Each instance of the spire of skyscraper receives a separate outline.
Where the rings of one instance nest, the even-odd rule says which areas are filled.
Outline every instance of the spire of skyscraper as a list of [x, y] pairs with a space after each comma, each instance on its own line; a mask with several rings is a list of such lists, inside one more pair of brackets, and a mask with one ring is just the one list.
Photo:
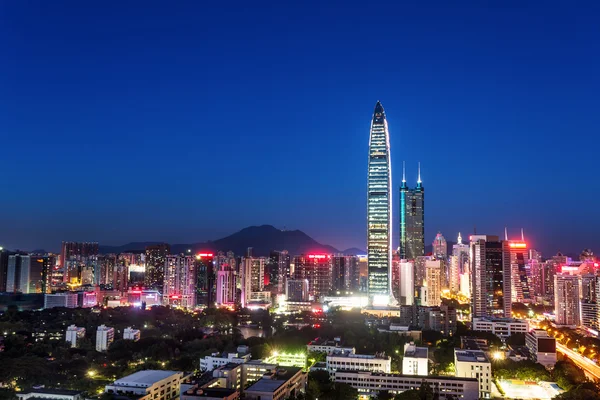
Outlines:
[[420, 184], [422, 183], [421, 179], [420, 168], [420, 162], [418, 162], [418, 175], [417, 184], [421, 185]]
[[379, 100], [375, 107], [370, 132], [368, 174], [368, 199], [367, 219], [368, 229], [367, 236], [368, 266], [368, 291], [370, 302], [376, 305], [388, 304], [391, 292], [391, 280], [390, 276], [392, 256], [391, 246], [392, 228], [391, 222], [392, 218], [391, 170], [389, 132], [384, 110]]
[[405, 165], [405, 161], [403, 161], [402, 178], [402, 183], [401, 187], [404, 188], [406, 188], [407, 187], [406, 182]]
[[462, 243], [462, 237], [460, 232], [458, 233], [457, 244], [461, 245]]

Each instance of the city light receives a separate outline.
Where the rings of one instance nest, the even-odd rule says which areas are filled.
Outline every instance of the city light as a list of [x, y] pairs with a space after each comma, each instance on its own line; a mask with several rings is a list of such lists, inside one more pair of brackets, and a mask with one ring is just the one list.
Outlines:
[[88, 376], [93, 377], [97, 374], [96, 373], [94, 370], [89, 370], [88, 372]]
[[497, 351], [493, 353], [493, 358], [496, 360], [500, 360], [504, 358], [503, 355], [503, 353], [499, 351]]
[[515, 243], [516, 242], [512, 242], [508, 245], [512, 248], [527, 248], [527, 244], [523, 242], [519, 242]]

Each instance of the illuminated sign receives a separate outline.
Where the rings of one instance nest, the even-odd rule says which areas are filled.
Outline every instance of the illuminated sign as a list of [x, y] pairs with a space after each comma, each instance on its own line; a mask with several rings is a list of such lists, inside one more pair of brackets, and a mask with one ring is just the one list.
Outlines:
[[309, 255], [308, 257], [311, 259], [324, 259], [328, 257], [325, 255]]
[[562, 266], [561, 269], [562, 272], [574, 272], [579, 271], [579, 267], [567, 266]]
[[140, 290], [131, 290], [130, 293], [135, 294], [140, 294], [143, 292]]
[[512, 248], [518, 248], [522, 249], [527, 248], [527, 244], [522, 242], [518, 242], [518, 243], [513, 242], [508, 245]]
[[197, 253], [197, 257], [213, 257], [213, 253], [199, 253], [198, 255]]
[[178, 295], [171, 295], [170, 298], [173, 299], [178, 299], [181, 297]]

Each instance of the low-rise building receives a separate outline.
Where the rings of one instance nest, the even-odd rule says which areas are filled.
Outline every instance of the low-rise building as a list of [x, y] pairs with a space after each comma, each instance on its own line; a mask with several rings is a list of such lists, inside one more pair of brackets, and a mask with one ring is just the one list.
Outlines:
[[402, 362], [402, 371], [403, 375], [412, 375], [427, 376], [429, 375], [428, 362], [428, 347], [418, 347], [413, 343], [408, 343], [404, 345], [404, 356]]
[[85, 328], [81, 327], [78, 327], [74, 325], [70, 325], [67, 329], [66, 331], [65, 340], [71, 344], [71, 347], [77, 347], [80, 340], [84, 338], [86, 332]]
[[501, 338], [506, 338], [516, 333], [527, 333], [529, 329], [528, 321], [509, 318], [498, 318], [483, 317], [479, 318], [473, 318], [472, 326], [472, 330], [477, 331], [490, 332]]
[[137, 400], [170, 400], [180, 396], [180, 384], [185, 378], [183, 372], [162, 370], [143, 370], [117, 380], [105, 387], [105, 393], [128, 397]]
[[322, 338], [317, 338], [313, 340], [307, 344], [307, 352], [321, 352], [329, 354], [338, 353], [355, 353], [355, 348], [351, 347], [343, 346], [339, 337], [334, 338], [334, 340], [330, 340]]
[[419, 389], [423, 382], [428, 383], [440, 400], [451, 400], [455, 399], [468, 400], [477, 400], [479, 396], [478, 383], [477, 379], [471, 378], [461, 378], [441, 376], [423, 378], [412, 375], [403, 375], [399, 374], [338, 370], [335, 374], [335, 382], [345, 383], [357, 389], [360, 396], [375, 396], [381, 391], [387, 391], [394, 394], [402, 393], [407, 390]]
[[455, 363], [455, 376], [459, 378], [474, 378], [478, 380], [479, 386], [479, 397], [485, 399], [491, 398], [492, 372], [490, 362], [484, 351], [478, 350], [467, 350], [455, 349], [454, 353]]
[[269, 363], [275, 364], [284, 367], [295, 367], [306, 368], [307, 356], [305, 353], [290, 353], [284, 352], [274, 351], [272, 355], [264, 359], [264, 362]]
[[100, 325], [97, 329], [96, 340], [96, 351], [101, 352], [107, 351], [110, 346], [114, 340], [114, 328], [108, 327], [104, 325]]
[[340, 370], [369, 371], [376, 372], [391, 373], [391, 357], [379, 354], [373, 355], [364, 355], [358, 354], [346, 353], [344, 354], [331, 354], [326, 357], [327, 371], [333, 376], [336, 370]]
[[231, 363], [238, 364], [242, 364], [248, 362], [251, 358], [251, 354], [245, 354], [241, 355], [238, 353], [214, 353], [210, 356], [207, 356], [201, 359], [200, 360], [200, 371], [211, 371], [217, 368], [225, 365]]
[[84, 400], [83, 392], [79, 391], [70, 390], [54, 389], [50, 389], [42, 388], [40, 389], [34, 389], [26, 390], [21, 392], [17, 392], [16, 395], [19, 400], [39, 399], [58, 400]]
[[239, 391], [230, 389], [222, 388], [200, 388], [196, 385], [181, 393], [180, 400], [234, 400], [239, 399], [240, 395]]
[[540, 329], [533, 329], [525, 335], [526, 346], [527, 346], [531, 360], [543, 365], [547, 368], [553, 368], [557, 361], [556, 344], [556, 339], [548, 335], [547, 331]]
[[276, 369], [273, 373], [267, 374], [253, 384], [244, 391], [246, 399], [253, 400], [275, 400], [286, 399], [290, 397], [295, 397], [299, 394], [305, 392], [307, 380], [307, 375], [303, 372], [302, 368], [294, 367]]
[[128, 340], [138, 341], [139, 340], [141, 335], [140, 330], [131, 328], [132, 327], [129, 327], [124, 330], [123, 337], [123, 339]]
[[78, 294], [71, 292], [64, 292], [66, 293], [44, 294], [44, 309], [59, 307], [72, 308], [78, 308]]

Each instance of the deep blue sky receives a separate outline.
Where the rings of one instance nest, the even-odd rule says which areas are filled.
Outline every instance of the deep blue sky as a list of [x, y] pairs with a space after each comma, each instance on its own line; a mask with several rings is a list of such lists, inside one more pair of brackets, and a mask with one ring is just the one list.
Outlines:
[[147, 1], [132, 2], [42, 1], [0, 1], [0, 135], [1, 141], [0, 244], [8, 247], [57, 249], [61, 240], [95, 240], [108, 244], [148, 240], [188, 242], [219, 238], [249, 225], [264, 224], [303, 230], [321, 242], [340, 247], [365, 247], [367, 149], [371, 114], [377, 99], [386, 109], [391, 135], [396, 220], [402, 160], [407, 162], [409, 183], [414, 184], [417, 161], [421, 161], [426, 197], [426, 239], [429, 244], [438, 230], [453, 240], [458, 231], [501, 234], [505, 225], [516, 234], [522, 226], [531, 242], [546, 253], [591, 247], [599, 252], [600, 198], [597, 161], [600, 127], [600, 9], [597, 2], [580, 3], [570, 9], [565, 2], [452, 2], [388, 2], [257, 2]]

